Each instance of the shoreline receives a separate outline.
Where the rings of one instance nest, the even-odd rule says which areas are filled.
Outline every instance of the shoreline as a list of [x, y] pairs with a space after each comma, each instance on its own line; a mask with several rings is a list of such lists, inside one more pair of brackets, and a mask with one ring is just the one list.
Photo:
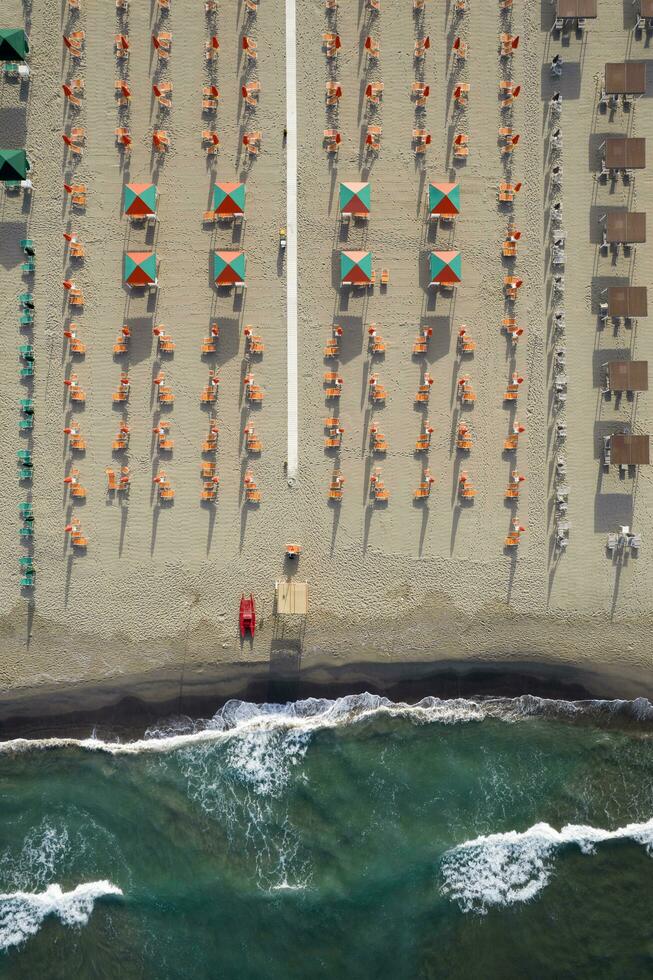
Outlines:
[[401, 663], [359, 662], [337, 665], [323, 661], [300, 671], [280, 671], [260, 662], [211, 664], [187, 669], [180, 691], [180, 671], [166, 668], [112, 680], [16, 691], [0, 696], [0, 742], [14, 738], [75, 737], [85, 736], [135, 738], [156, 723], [182, 717], [194, 719], [209, 718], [230, 699], [267, 703], [281, 703], [314, 697], [331, 699], [366, 692], [413, 704], [429, 695], [443, 699], [535, 696], [543, 699], [568, 701], [653, 699], [650, 673], [643, 671], [589, 670], [550, 660], [471, 660], [405, 661]]

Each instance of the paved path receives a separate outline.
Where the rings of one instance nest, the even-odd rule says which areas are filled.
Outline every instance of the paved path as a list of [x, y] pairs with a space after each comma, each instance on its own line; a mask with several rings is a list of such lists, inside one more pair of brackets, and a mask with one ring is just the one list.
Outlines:
[[288, 406], [287, 433], [287, 477], [289, 485], [294, 485], [298, 477], [298, 360], [297, 337], [297, 121], [296, 78], [296, 0], [286, 0], [286, 81], [287, 175], [286, 264], [287, 286], [287, 401]]

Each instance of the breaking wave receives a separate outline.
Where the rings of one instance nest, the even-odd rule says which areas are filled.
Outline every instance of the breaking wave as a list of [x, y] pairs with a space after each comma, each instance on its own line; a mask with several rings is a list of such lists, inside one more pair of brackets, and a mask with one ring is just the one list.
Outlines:
[[70, 747], [115, 755], [168, 752], [180, 748], [264, 732], [296, 732], [309, 735], [315, 731], [357, 724], [375, 717], [399, 717], [416, 724], [454, 724], [478, 722], [491, 718], [509, 723], [532, 718], [554, 718], [570, 721], [591, 720], [598, 724], [623, 723], [639, 725], [649, 730], [653, 725], [653, 705], [648, 699], [601, 701], [570, 701], [550, 700], [527, 695], [518, 698], [444, 699], [427, 697], [414, 704], [392, 701], [384, 697], [366, 693], [333, 699], [310, 699], [284, 704], [256, 704], [235, 700], [227, 702], [212, 718], [193, 721], [189, 719], [148, 730], [142, 738], [131, 741], [110, 741], [95, 737], [81, 739], [60, 737], [35, 739], [17, 738], [0, 743], [0, 752], [5, 753]]
[[21, 944], [38, 932], [44, 920], [49, 916], [56, 915], [65, 926], [82, 926], [87, 924], [97, 900], [110, 896], [122, 896], [122, 890], [111, 882], [104, 880], [79, 884], [72, 891], [64, 892], [59, 884], [51, 884], [43, 892], [37, 893], [21, 891], [0, 895], [0, 950], [5, 950]]
[[557, 831], [546, 823], [538, 823], [523, 832], [512, 831], [484, 836], [465, 842], [446, 852], [441, 861], [442, 893], [459, 904], [462, 911], [483, 914], [492, 906], [507, 906], [532, 900], [549, 882], [557, 853], [564, 847], [577, 846], [584, 855], [592, 854], [599, 843], [627, 838], [646, 847], [648, 853], [653, 857], [653, 819], [643, 823], [633, 823], [613, 831], [587, 826], [570, 824]]

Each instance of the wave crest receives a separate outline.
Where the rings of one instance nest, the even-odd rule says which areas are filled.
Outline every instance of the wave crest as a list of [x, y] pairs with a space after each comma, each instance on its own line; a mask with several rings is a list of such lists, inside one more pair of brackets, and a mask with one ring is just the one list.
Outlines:
[[109, 896], [122, 896], [122, 889], [106, 880], [78, 884], [72, 891], [64, 892], [59, 884], [51, 884], [44, 892], [36, 893], [19, 891], [0, 895], [0, 951], [23, 943], [31, 936], [36, 934], [45, 918], [55, 914], [65, 926], [81, 926], [87, 924], [94, 907], [96, 900]]
[[385, 697], [365, 693], [332, 699], [312, 698], [284, 704], [257, 704], [236, 700], [229, 701], [210, 719], [185, 719], [147, 730], [143, 738], [125, 742], [104, 740], [95, 736], [84, 739], [68, 738], [16, 739], [0, 742], [0, 753], [5, 753], [69, 747], [118, 755], [164, 752], [250, 733], [294, 730], [304, 733], [356, 724], [376, 716], [400, 717], [416, 724], [455, 724], [481, 722], [489, 718], [509, 723], [532, 718], [548, 718], [572, 721], [586, 719], [602, 724], [618, 723], [639, 724], [649, 730], [653, 722], [653, 704], [647, 699], [603, 701], [599, 700], [575, 701], [550, 700], [529, 695], [513, 698], [445, 699], [426, 697], [414, 704], [392, 701]]
[[570, 824], [557, 831], [547, 823], [538, 823], [523, 832], [513, 831], [482, 836], [465, 842], [446, 852], [441, 861], [442, 886], [441, 893], [458, 903], [462, 911], [483, 914], [492, 906], [506, 906], [531, 900], [549, 883], [557, 851], [566, 846], [577, 846], [583, 854], [593, 854], [597, 844], [620, 839], [629, 839], [646, 847], [648, 853], [653, 857], [653, 819], [643, 823], [633, 823], [613, 831], [587, 826]]

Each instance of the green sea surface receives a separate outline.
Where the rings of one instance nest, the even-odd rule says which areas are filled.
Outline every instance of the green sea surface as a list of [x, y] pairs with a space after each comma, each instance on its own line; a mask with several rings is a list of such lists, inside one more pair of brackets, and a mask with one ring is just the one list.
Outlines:
[[651, 978], [653, 972], [653, 711], [649, 702], [571, 703], [526, 698], [479, 701], [426, 699], [413, 707], [361, 694], [337, 700], [259, 706], [231, 701], [209, 721], [171, 723], [137, 741], [55, 740], [0, 742], [0, 978], [121, 978], [224, 978], [236, 980], [471, 978]]

